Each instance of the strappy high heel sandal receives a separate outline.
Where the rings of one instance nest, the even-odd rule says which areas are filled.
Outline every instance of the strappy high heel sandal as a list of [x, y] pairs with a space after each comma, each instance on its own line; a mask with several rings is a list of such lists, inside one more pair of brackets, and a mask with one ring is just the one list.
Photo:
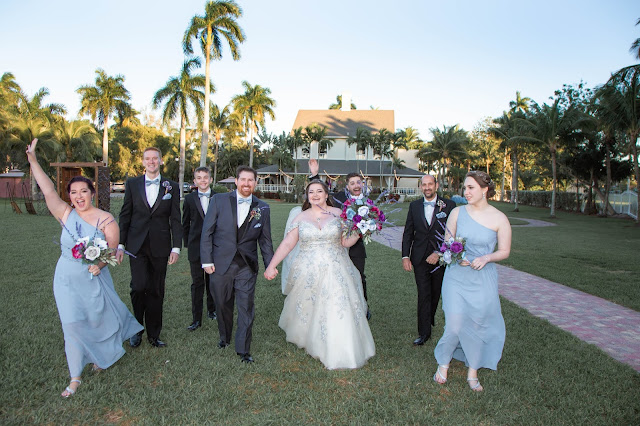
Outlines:
[[441, 368], [448, 371], [449, 367], [450, 366], [438, 365], [438, 367], [435, 374], [434, 373], [433, 380], [437, 383], [442, 385], [447, 382], [447, 378], [444, 377], [440, 372], [440, 368]]
[[[69, 386], [68, 385], [61, 395], [62, 397], [67, 398], [75, 394], [76, 390], [74, 390]], [[73, 379], [69, 382], [71, 383], [75, 383], [74, 382], [78, 383], [78, 386], [82, 383], [81, 380], [77, 379]]]
[[[483, 391], [483, 388], [479, 381], [480, 380], [476, 377], [477, 378], [472, 378], [468, 377], [467, 380], [471, 389], [472, 390], [476, 392], [480, 392]], [[471, 383], [475, 381], [475, 385]]]

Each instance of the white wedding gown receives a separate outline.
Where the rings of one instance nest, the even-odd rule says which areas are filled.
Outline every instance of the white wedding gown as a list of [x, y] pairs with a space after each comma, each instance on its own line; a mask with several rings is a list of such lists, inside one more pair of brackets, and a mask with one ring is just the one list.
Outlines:
[[292, 261], [285, 288], [286, 298], [278, 325], [285, 331], [287, 340], [306, 350], [311, 356], [320, 360], [327, 369], [354, 369], [363, 366], [369, 358], [375, 354], [375, 344], [366, 318], [367, 306], [364, 297], [359, 273], [349, 258], [348, 251], [341, 244], [341, 223], [338, 218], [333, 218], [320, 229], [310, 222], [299, 221], [290, 226], [289, 231], [297, 226], [299, 235], [298, 252]]

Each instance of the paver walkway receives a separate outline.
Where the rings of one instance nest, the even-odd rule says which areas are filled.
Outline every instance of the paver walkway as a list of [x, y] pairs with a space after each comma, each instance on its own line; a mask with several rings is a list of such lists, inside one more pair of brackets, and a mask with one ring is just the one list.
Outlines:
[[[506, 266], [496, 265], [498, 270], [500, 295], [529, 311], [533, 315], [546, 320], [586, 342], [596, 345], [616, 360], [626, 363], [640, 373], [640, 313], [597, 297]], [[378, 235], [374, 235], [373, 240], [400, 251], [404, 227], [390, 227], [385, 229]]]

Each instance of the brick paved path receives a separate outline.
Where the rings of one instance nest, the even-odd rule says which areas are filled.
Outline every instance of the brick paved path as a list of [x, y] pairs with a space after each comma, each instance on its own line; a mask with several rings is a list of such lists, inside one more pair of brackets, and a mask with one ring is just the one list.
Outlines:
[[[640, 313], [594, 296], [536, 276], [501, 265], [496, 265], [498, 269], [500, 295], [529, 311], [533, 315], [546, 320], [586, 342], [596, 345], [616, 360], [626, 363], [640, 373]], [[380, 235], [373, 235], [374, 240], [397, 250], [401, 250], [403, 227], [384, 228]]]

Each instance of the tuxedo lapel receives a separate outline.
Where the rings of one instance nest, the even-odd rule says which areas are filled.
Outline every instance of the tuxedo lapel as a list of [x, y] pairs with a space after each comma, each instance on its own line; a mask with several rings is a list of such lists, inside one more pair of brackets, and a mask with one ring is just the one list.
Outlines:
[[233, 225], [236, 229], [238, 228], [237, 221], [237, 200], [235, 191], [230, 195], [229, 199], [233, 220]]
[[159, 206], [163, 196], [164, 196], [165, 188], [163, 187], [163, 183], [168, 181], [166, 179], [162, 178], [161, 178], [159, 186], [158, 194], [156, 198], [155, 202], [152, 208], [151, 209], [151, 213], [154, 213], [155, 211]]
[[429, 231], [433, 227], [436, 221], [436, 216], [438, 197], [437, 199], [437, 196], [435, 200], [436, 204], [434, 207], [432, 212], [431, 223], [432, 224], [428, 225]]
[[258, 199], [254, 196], [252, 196], [252, 202], [250, 206], [249, 213], [248, 213], [242, 226], [242, 230], [241, 237], [240, 239], [244, 238], [245, 233], [246, 235], [247, 230], [249, 227], [249, 223], [252, 219], [251, 212], [258, 204]]
[[[200, 197], [198, 192], [195, 193], [194, 201], [196, 205], [196, 208], [200, 215], [203, 220], [205, 216], [205, 215], [204, 211], [202, 207], [201, 201], [201, 197]], [[207, 196], [207, 202], [211, 201], [210, 200], [209, 196], [208, 198]]]
[[420, 209], [420, 215], [421, 221], [423, 225], [427, 231], [429, 229], [429, 225], [426, 219], [424, 210], [424, 206], [423, 202], [420, 202], [417, 207]]
[[139, 180], [136, 184], [135, 190], [139, 193], [143, 201], [143, 204], [146, 205], [149, 210], [153, 207], [149, 205], [146, 194], [146, 188], [145, 175], [142, 175]]

